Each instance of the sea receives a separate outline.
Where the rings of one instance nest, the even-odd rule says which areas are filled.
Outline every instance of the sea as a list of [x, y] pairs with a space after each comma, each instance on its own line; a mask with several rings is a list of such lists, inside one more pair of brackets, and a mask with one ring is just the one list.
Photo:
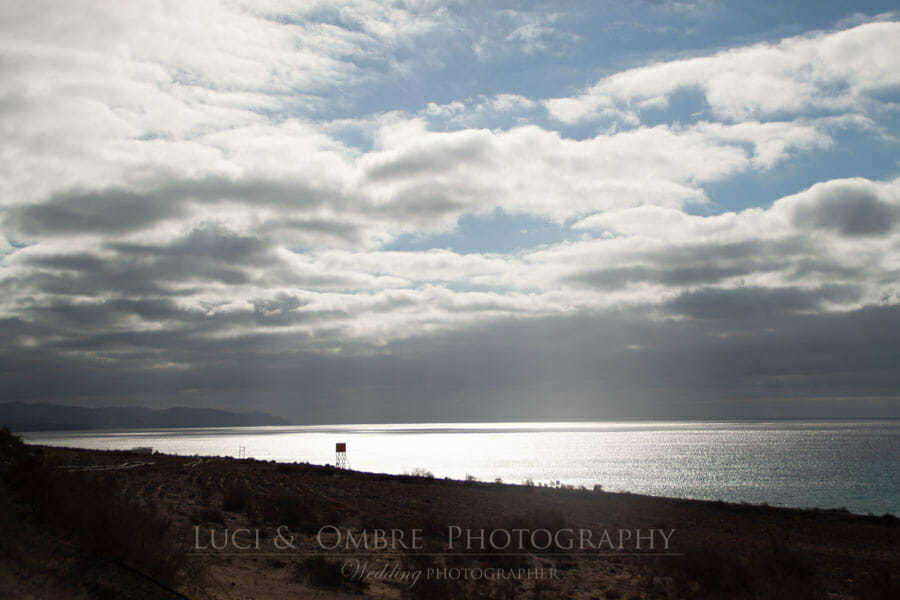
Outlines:
[[336, 443], [346, 443], [346, 462], [357, 471], [397, 474], [425, 474], [456, 479], [472, 477], [482, 481], [543, 485], [600, 486], [607, 491], [792, 507], [844, 508], [856, 514], [900, 514], [900, 420], [850, 420], [842, 421], [663, 421], [376, 424], [41, 432], [26, 432], [21, 435], [28, 443], [107, 450], [143, 447], [170, 454], [248, 458], [289, 463], [336, 464]]

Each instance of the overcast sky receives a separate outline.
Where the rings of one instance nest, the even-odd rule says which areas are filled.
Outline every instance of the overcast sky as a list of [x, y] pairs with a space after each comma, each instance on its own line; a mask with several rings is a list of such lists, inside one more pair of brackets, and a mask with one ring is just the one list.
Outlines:
[[0, 400], [87, 405], [199, 406], [272, 412], [302, 422], [654, 417], [805, 417], [900, 416], [900, 18], [888, 2], [731, 2], [727, 1], [493, 2], [370, 1], [224, 2], [3, 1], [0, 15]]

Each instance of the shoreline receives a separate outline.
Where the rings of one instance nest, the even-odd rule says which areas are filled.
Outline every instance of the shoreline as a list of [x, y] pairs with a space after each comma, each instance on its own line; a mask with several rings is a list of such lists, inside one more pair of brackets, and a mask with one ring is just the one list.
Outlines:
[[[18, 470], [31, 469], [17, 480], [12, 466], [6, 472], [10, 510], [24, 520], [19, 535], [35, 556], [55, 556], [61, 547], [90, 548], [89, 557], [71, 558], [55, 566], [4, 564], [19, 592], [42, 577], [59, 588], [54, 597], [75, 598], [95, 581], [70, 564], [116, 555], [122, 564], [104, 577], [117, 582], [128, 568], [165, 583], [165, 587], [189, 598], [367, 597], [410, 598], [492, 597], [507, 594], [546, 598], [720, 598], [730, 586], [744, 586], [759, 598], [804, 597], [871, 598], [883, 588], [893, 593], [900, 564], [900, 528], [896, 517], [860, 515], [833, 509], [804, 509], [598, 491], [370, 473], [306, 464], [217, 457], [195, 457], [25, 445]], [[631, 536], [612, 551], [605, 547], [576, 552], [553, 546], [542, 549], [545, 533], [528, 540], [525, 548], [486, 547], [481, 556], [449, 553], [442, 543], [449, 529], [474, 536], [522, 530], [555, 532], [564, 547], [569, 529], [597, 543], [607, 536]], [[417, 532], [422, 545], [389, 553], [375, 547], [366, 558], [324, 547], [318, 537], [323, 527], [336, 527], [359, 540], [360, 532], [389, 531]], [[404, 581], [373, 577], [354, 578], [353, 573], [372, 573], [390, 562], [398, 573], [420, 572], [415, 588], [404, 587]], [[634, 539], [661, 541], [660, 530], [670, 537], [667, 549], [634, 548]], [[196, 534], [220, 547], [201, 556], [190, 552]], [[278, 553], [279, 532], [294, 540], [297, 550]], [[535, 579], [536, 569], [554, 569], [554, 578]], [[246, 532], [257, 531], [258, 546], [242, 550], [254, 537]], [[131, 538], [147, 536], [140, 548], [132, 548]], [[159, 535], [145, 524], [158, 518]], [[110, 530], [98, 535], [97, 523]], [[108, 521], [113, 514], [121, 524]]]
[[[57, 450], [136, 454], [147, 456], [210, 460], [229, 460], [253, 463], [294, 466], [299, 465], [332, 469], [377, 477], [393, 477], [404, 478], [413, 477], [436, 481], [460, 483], [468, 485], [503, 486], [510, 486], [528, 489], [533, 488], [562, 490], [564, 491], [593, 493], [589, 487], [564, 484], [559, 486], [521, 483], [504, 481], [500, 483], [478, 479], [467, 480], [444, 476], [423, 476], [410, 473], [396, 473], [350, 469], [340, 469], [329, 463], [322, 464], [303, 461], [291, 461], [267, 460], [251, 457], [239, 457], [223, 455], [175, 454], [154, 451], [150, 455], [131, 449], [99, 449], [65, 446], [57, 446], [37, 444], [26, 442], [29, 446], [51, 450]], [[897, 514], [888, 511], [878, 515], [874, 511], [856, 512], [845, 507], [790, 506], [763, 502], [754, 502], [739, 500], [709, 499], [685, 496], [656, 495], [620, 489], [602, 489], [603, 493], [663, 500], [709, 503], [716, 505], [726, 504], [737, 507], [768, 509], [768, 508], [800, 512], [845, 514], [869, 518], [900, 518]]]
[[[485, 481], [533, 482], [592, 487], [599, 484], [608, 490], [663, 497], [769, 505], [788, 508], [831, 510], [846, 509], [855, 514], [900, 514], [896, 485], [890, 478], [897, 468], [858, 440], [870, 440], [886, 450], [897, 433], [896, 420], [808, 421], [674, 422], [497, 423], [446, 424], [439, 430], [428, 424], [317, 426], [286, 426], [100, 430], [24, 433], [25, 440], [35, 444], [127, 450], [142, 446], [164, 453], [274, 460], [288, 464], [298, 461], [321, 465], [334, 464], [334, 454], [325, 451], [338, 439], [349, 442], [356, 457], [352, 465], [364, 472], [402, 474], [419, 469], [433, 472], [437, 477], [461, 479], [470, 475]], [[567, 452], [551, 450], [539, 457], [532, 448], [532, 440], [542, 443], [544, 439], [565, 441], [567, 448], [588, 452], [573, 462]], [[457, 440], [473, 445], [465, 460], [451, 460], [448, 456]], [[719, 456], [705, 446], [710, 436], [726, 441]], [[670, 456], [663, 441], [678, 444], [686, 444], [677, 456]], [[766, 441], [774, 429], [776, 439], [787, 441], [786, 451]], [[419, 448], [418, 457], [407, 454], [411, 447]], [[496, 432], [514, 436], [506, 439]]]

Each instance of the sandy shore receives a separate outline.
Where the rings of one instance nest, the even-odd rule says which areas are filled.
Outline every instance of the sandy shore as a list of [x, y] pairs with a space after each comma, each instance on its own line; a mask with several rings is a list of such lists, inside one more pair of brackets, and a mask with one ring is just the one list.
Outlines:
[[17, 446], [11, 442], [5, 448], [1, 502], [3, 532], [0, 596], [27, 598], [207, 598], [211, 599], [326, 598], [863, 598], [899, 597], [900, 527], [895, 517], [651, 497], [602, 491], [558, 489], [365, 473], [304, 464]]

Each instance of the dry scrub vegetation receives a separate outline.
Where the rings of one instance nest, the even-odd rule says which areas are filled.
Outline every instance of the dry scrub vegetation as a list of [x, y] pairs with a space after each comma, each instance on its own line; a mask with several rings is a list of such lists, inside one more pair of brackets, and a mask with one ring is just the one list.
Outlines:
[[[863, 517], [844, 512], [783, 509], [760, 506], [654, 498], [618, 493], [437, 479], [419, 471], [403, 476], [369, 474], [304, 464], [28, 447], [7, 431], [0, 431], [0, 528], [0, 596], [70, 598], [363, 598], [608, 598], [635, 599], [900, 598], [896, 574], [900, 571], [900, 530], [894, 517]], [[472, 556], [445, 554], [448, 525], [474, 529], [558, 529], [675, 528], [671, 556], [595, 555], [525, 547], [521, 553], [489, 552]], [[423, 577], [411, 587], [408, 581], [348, 576], [346, 565], [353, 553], [322, 555], [315, 536], [323, 524], [356, 531], [421, 529], [424, 549], [401, 551], [387, 558], [369, 557], [371, 568], [387, 561], [406, 571], [450, 568], [555, 569], [559, 579], [440, 580]], [[235, 556], [194, 550], [195, 532], [259, 528], [262, 548]], [[284, 527], [297, 545], [289, 552], [271, 552], [277, 527]]]

